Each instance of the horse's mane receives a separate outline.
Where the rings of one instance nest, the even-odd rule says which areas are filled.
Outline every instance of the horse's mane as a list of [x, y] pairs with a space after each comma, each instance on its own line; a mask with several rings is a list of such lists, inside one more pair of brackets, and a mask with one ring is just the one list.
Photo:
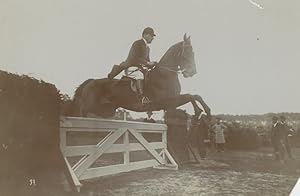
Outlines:
[[169, 58], [169, 55], [174, 55], [174, 49], [175, 51], [181, 47], [178, 46], [181, 46], [183, 42], [182, 40], [181, 42], [179, 42], [171, 46], [165, 53], [161, 58], [158, 64], [161, 65], [165, 65], [164, 63], [162, 64], [162, 62], [166, 62], [164, 61]]

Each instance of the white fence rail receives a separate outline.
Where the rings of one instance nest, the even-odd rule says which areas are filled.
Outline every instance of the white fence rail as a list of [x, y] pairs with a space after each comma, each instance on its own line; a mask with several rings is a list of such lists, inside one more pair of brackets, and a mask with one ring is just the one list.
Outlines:
[[[178, 169], [178, 166], [170, 154], [167, 149], [167, 126], [164, 124], [146, 123], [114, 120], [87, 118], [71, 117], [61, 117], [60, 132], [60, 147], [65, 159], [65, 160], [78, 191], [80, 191], [81, 183], [79, 181], [107, 175], [116, 174], [122, 172], [126, 172], [139, 169], [151, 167], [166, 169]], [[68, 135], [73, 132], [74, 133], [99, 133], [101, 132], [106, 134], [106, 136], [100, 139], [96, 145], [78, 145], [74, 146], [67, 145]], [[97, 167], [91, 167], [101, 156], [108, 153], [123, 153], [122, 162], [121, 164], [115, 164]], [[151, 155], [150, 159], [139, 161], [130, 161], [130, 152], [140, 151], [145, 150]], [[161, 135], [161, 141], [150, 142], [145, 139], [143, 133], [155, 133]], [[76, 163], [71, 166], [69, 158], [76, 156], [81, 156], [80, 160], [77, 160]], [[129, 136], [135, 139], [135, 143], [130, 142]], [[122, 142], [114, 143], [121, 140]]]

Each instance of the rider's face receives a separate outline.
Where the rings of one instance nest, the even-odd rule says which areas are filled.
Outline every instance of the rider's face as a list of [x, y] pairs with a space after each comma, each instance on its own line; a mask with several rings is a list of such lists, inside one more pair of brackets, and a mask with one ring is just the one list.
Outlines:
[[145, 34], [144, 37], [144, 39], [148, 42], [146, 43], [150, 44], [154, 38], [154, 35], [149, 34]]

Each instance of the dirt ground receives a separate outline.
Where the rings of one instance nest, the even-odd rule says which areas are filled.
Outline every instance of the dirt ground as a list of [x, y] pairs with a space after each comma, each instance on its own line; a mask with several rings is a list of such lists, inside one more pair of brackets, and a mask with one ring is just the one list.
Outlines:
[[294, 149], [295, 159], [290, 160], [285, 164], [274, 161], [271, 153], [271, 149], [263, 149], [258, 152], [238, 152], [234, 151], [216, 152], [210, 152], [206, 159], [199, 162], [189, 163], [182, 165], [180, 169], [176, 171], [172, 170], [163, 170], [150, 168], [132, 172], [124, 173], [112, 176], [108, 176], [83, 182], [83, 186], [80, 195], [85, 196], [115, 195], [118, 196], [128, 195], [132, 196], [157, 195], [165, 196], [198, 195], [247, 195], [254, 196], [265, 195], [275, 196], [279, 195], [286, 196], [290, 193], [300, 175], [300, 149]]

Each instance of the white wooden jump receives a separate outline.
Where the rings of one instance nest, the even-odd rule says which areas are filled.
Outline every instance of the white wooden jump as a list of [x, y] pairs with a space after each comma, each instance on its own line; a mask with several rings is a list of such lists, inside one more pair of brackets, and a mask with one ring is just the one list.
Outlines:
[[[164, 124], [148, 123], [114, 120], [87, 118], [71, 117], [61, 117], [60, 130], [60, 147], [63, 155], [72, 177], [73, 181], [79, 192], [81, 185], [80, 181], [107, 175], [116, 174], [122, 172], [126, 172], [139, 169], [151, 167], [163, 169], [178, 169], [178, 165], [167, 150], [167, 126]], [[104, 132], [108, 134], [95, 145], [68, 146], [67, 143], [67, 132]], [[99, 157], [106, 153], [123, 153], [123, 163], [121, 164], [90, 168]], [[145, 150], [151, 155], [152, 159], [132, 162], [130, 159], [129, 153], [133, 151], [139, 151], [141, 150]], [[142, 133], [157, 133], [161, 134], [162, 141], [156, 142], [149, 142], [143, 137]], [[68, 158], [73, 156], [82, 156], [81, 159], [71, 166]], [[138, 143], [130, 143], [129, 138], [129, 133], [133, 136]], [[120, 138], [122, 139], [122, 143], [114, 144]]]

